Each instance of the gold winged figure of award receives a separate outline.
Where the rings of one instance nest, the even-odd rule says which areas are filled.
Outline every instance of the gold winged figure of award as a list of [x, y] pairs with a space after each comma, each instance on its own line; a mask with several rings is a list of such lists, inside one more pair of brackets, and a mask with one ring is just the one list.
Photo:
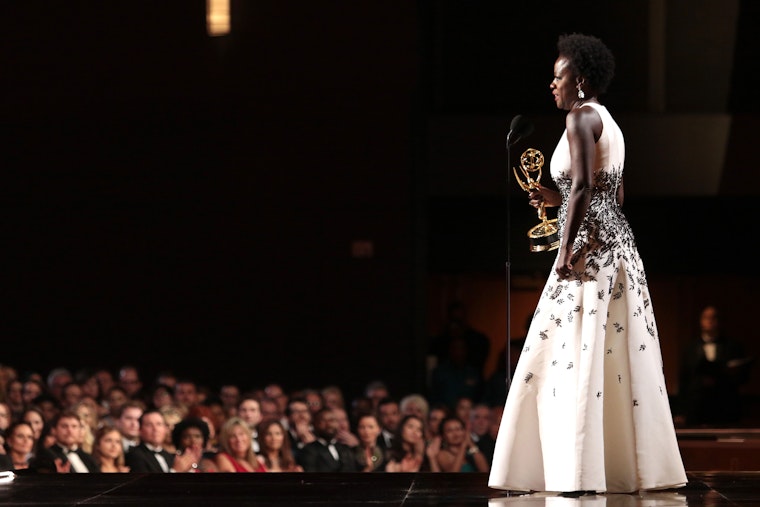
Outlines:
[[[545, 207], [542, 202], [537, 211], [538, 217], [541, 221], [539, 224], [529, 229], [528, 233], [530, 252], [536, 252], [549, 251], [557, 249], [560, 243], [557, 219], [547, 219]], [[529, 193], [533, 190], [538, 188], [544, 162], [544, 155], [537, 149], [529, 148], [523, 152], [520, 158], [520, 169], [525, 181], [524, 183], [518, 174], [517, 169], [512, 167], [520, 188]]]

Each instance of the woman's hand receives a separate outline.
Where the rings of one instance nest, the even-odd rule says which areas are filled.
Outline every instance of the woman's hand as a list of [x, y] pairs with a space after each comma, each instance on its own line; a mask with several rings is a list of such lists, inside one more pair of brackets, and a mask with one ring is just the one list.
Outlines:
[[572, 251], [568, 252], [566, 248], [562, 248], [559, 255], [557, 262], [557, 266], [555, 270], [560, 279], [567, 279], [572, 274], [573, 270], [573, 264], [574, 260], [573, 258]]
[[536, 186], [529, 194], [529, 204], [537, 209], [543, 204], [546, 207], [555, 207], [561, 205], [561, 196], [557, 191], [550, 189], [539, 184], [536, 184]]

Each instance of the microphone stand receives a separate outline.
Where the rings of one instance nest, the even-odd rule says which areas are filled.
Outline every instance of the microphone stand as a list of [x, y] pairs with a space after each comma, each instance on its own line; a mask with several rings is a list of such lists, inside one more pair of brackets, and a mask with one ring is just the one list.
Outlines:
[[506, 287], [507, 291], [506, 312], [506, 388], [508, 393], [512, 383], [511, 360], [511, 196], [511, 145], [516, 143], [520, 138], [519, 134], [514, 141], [510, 139], [513, 133], [511, 129], [507, 136], [506, 144], [507, 166], [506, 218], [507, 222], [506, 227], [506, 237], [507, 243], [506, 250], [507, 256], [505, 265], [506, 271]]

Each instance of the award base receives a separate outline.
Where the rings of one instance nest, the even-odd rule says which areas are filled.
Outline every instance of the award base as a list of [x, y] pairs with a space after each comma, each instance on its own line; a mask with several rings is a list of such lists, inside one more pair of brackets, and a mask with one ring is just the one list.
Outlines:
[[551, 220], [546, 220], [530, 229], [528, 232], [530, 252], [536, 252], [549, 251], [557, 249], [560, 245], [559, 234], [556, 218]]

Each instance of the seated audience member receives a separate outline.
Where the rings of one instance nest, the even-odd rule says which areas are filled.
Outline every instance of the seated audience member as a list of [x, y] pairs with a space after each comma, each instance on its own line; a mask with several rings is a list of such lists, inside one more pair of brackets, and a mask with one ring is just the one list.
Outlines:
[[331, 385], [323, 388], [320, 393], [323, 401], [324, 406], [333, 409], [346, 409], [342, 390], [337, 385]]
[[376, 414], [371, 400], [365, 396], [359, 396], [352, 399], [350, 405], [350, 420], [353, 428], [355, 427], [360, 417], [367, 414]]
[[32, 405], [34, 399], [46, 392], [45, 387], [43, 383], [37, 380], [28, 379], [24, 382], [22, 390], [22, 397], [24, 405], [28, 407]]
[[33, 430], [29, 424], [24, 422], [17, 422], [8, 427], [5, 436], [5, 448], [7, 456], [1, 454], [0, 456], [7, 457], [6, 462], [0, 466], [0, 470], [25, 470], [29, 468], [30, 461], [33, 456], [33, 451], [35, 442]]
[[73, 382], [73, 377], [69, 370], [65, 368], [60, 367], [52, 370], [48, 373], [47, 382], [47, 393], [57, 400], [59, 405], [63, 405], [63, 400], [62, 393], [63, 387], [72, 382]]
[[[287, 416], [280, 412], [279, 407], [277, 402], [271, 398], [265, 396], [258, 399], [262, 420], [276, 420], [280, 422], [287, 431], [288, 428], [288, 420]], [[249, 394], [243, 396], [244, 399], [257, 399]]]
[[187, 412], [184, 407], [173, 404], [169, 405], [166, 405], [157, 410], [164, 416], [168, 429], [166, 439], [163, 445], [164, 449], [171, 453], [175, 453], [177, 450], [173, 441], [172, 434], [175, 426], [187, 416]]
[[219, 449], [219, 433], [221, 430], [221, 426], [217, 428], [214, 421], [211, 409], [205, 405], [197, 404], [188, 411], [187, 417], [194, 417], [203, 420], [207, 425], [209, 429], [208, 448], [215, 451]]
[[401, 416], [410, 415], [417, 415], [422, 421], [427, 421], [429, 410], [429, 404], [427, 400], [423, 395], [414, 393], [404, 396], [399, 403], [399, 409]]
[[307, 444], [297, 452], [296, 459], [305, 472], [355, 472], [361, 470], [355, 458], [354, 453], [347, 445], [337, 442], [338, 425], [333, 411], [327, 408], [323, 408], [316, 413], [313, 420], [315, 440]]
[[260, 452], [258, 459], [267, 472], [303, 472], [303, 468], [297, 464], [290, 445], [290, 441], [282, 424], [277, 419], [269, 419], [260, 423], [257, 430], [260, 440]]
[[196, 383], [190, 379], [182, 378], [183, 379], [178, 379], [174, 388], [174, 400], [175, 404], [182, 406], [189, 410], [190, 409], [199, 403], [198, 394], [198, 387]]
[[377, 412], [380, 402], [385, 399], [390, 397], [390, 393], [385, 383], [379, 380], [375, 380], [366, 385], [364, 393], [365, 397], [371, 400], [373, 410]]
[[116, 385], [114, 378], [111, 372], [107, 369], [103, 368], [95, 369], [94, 375], [98, 382], [99, 386], [99, 390], [103, 399], [107, 393]]
[[122, 436], [118, 429], [112, 426], [103, 426], [97, 430], [94, 437], [93, 450], [93, 457], [101, 472], [106, 473], [123, 473], [131, 471], [125, 464], [125, 458], [122, 443]]
[[357, 425], [357, 431], [359, 443], [354, 449], [356, 460], [360, 467], [361, 471], [367, 472], [384, 471], [386, 466], [385, 453], [377, 444], [377, 439], [381, 431], [379, 423], [375, 415], [371, 414], [365, 414], [359, 418]]
[[202, 453], [189, 449], [179, 457], [164, 450], [162, 446], [166, 438], [168, 427], [163, 415], [155, 409], [145, 410], [140, 419], [140, 443], [135, 447], [130, 448], [125, 457], [125, 461], [131, 472], [153, 472], [158, 473], [181, 472], [194, 472], [202, 458]]
[[401, 416], [398, 402], [392, 398], [386, 398], [378, 402], [377, 408], [378, 420], [381, 427], [381, 433], [378, 438], [378, 446], [385, 450], [390, 449], [393, 445], [393, 439], [397, 431]]
[[338, 432], [336, 438], [337, 441], [346, 445], [352, 448], [359, 445], [359, 439], [351, 430], [350, 422], [346, 411], [342, 408], [331, 409], [335, 416], [338, 428]]
[[289, 394], [286, 394], [282, 386], [277, 383], [271, 383], [264, 387], [264, 396], [273, 400], [277, 403], [278, 415], [278, 419], [282, 422], [286, 420], [286, 411], [290, 398]]
[[426, 444], [424, 434], [424, 423], [419, 417], [412, 415], [407, 415], [400, 421], [396, 434], [394, 435], [392, 448], [388, 451], [387, 458], [386, 472], [436, 472], [440, 471], [437, 460], [439, 449], [438, 443]]
[[312, 423], [312, 416], [305, 398], [290, 398], [287, 406], [286, 413], [288, 420], [288, 433], [291, 440], [291, 445], [297, 455], [298, 451], [306, 445], [316, 440], [313, 430]]
[[73, 406], [80, 402], [83, 396], [83, 393], [80, 385], [74, 382], [70, 382], [61, 388], [61, 402], [64, 410], [71, 410]]
[[5, 434], [5, 431], [10, 427], [12, 420], [11, 408], [8, 404], [4, 402], [0, 402], [0, 436]]
[[172, 438], [173, 444], [179, 454], [183, 454], [189, 449], [195, 454], [200, 453], [202, 457], [195, 472], [204, 472], [206, 473], [218, 471], [215, 461], [216, 453], [208, 449], [209, 437], [210, 434], [208, 424], [199, 418], [191, 417], [187, 417], [176, 424], [172, 432]]
[[437, 461], [441, 472], [487, 472], [489, 468], [488, 462], [478, 446], [473, 443], [470, 437], [470, 433], [466, 431], [464, 423], [457, 416], [449, 416], [441, 422], [441, 446], [437, 456]]
[[688, 344], [681, 357], [679, 391], [676, 423], [701, 426], [730, 426], [738, 424], [743, 414], [742, 400], [740, 388], [748, 380], [752, 359], [746, 355], [744, 348], [739, 342], [724, 334], [720, 326], [719, 313], [715, 306], [706, 306], [700, 314], [700, 335]]
[[472, 398], [465, 396], [457, 398], [454, 407], [453, 415], [457, 416], [465, 425], [466, 430], [469, 432], [470, 430], [470, 417], [474, 403]]
[[262, 415], [259, 401], [246, 395], [240, 402], [236, 410], [238, 417], [245, 421], [251, 431], [252, 439], [252, 445], [254, 453], [258, 454], [260, 451], [260, 444], [258, 440], [257, 427], [262, 422]]
[[75, 473], [92, 473], [99, 472], [99, 467], [90, 454], [83, 451], [78, 444], [82, 437], [82, 422], [75, 412], [63, 411], [51, 422], [51, 434], [56, 442], [48, 448], [39, 452], [32, 461], [31, 468], [39, 470]]
[[169, 387], [173, 391], [175, 388], [178, 380], [176, 375], [172, 371], [168, 370], [164, 370], [157, 375], [155, 380], [155, 384], [165, 385]]
[[107, 414], [101, 417], [103, 424], [110, 425], [117, 425], [117, 421], [121, 413], [121, 408], [126, 402], [130, 401], [125, 391], [121, 387], [115, 386], [106, 392], [103, 401], [103, 405], [107, 410]]
[[19, 419], [25, 407], [23, 399], [23, 382], [17, 379], [9, 381], [6, 391], [6, 402], [10, 410], [11, 419], [15, 421]]
[[127, 453], [131, 447], [135, 447], [139, 444], [140, 432], [140, 420], [145, 408], [143, 403], [135, 400], [131, 400], [122, 405], [118, 414], [114, 425], [121, 433], [124, 452]]
[[236, 417], [228, 420], [222, 427], [218, 441], [220, 449], [216, 456], [215, 462], [219, 472], [265, 472], [266, 470], [262, 464], [258, 461], [252, 449], [250, 427], [241, 419]]
[[93, 406], [94, 404], [86, 400], [82, 400], [71, 407], [71, 411], [75, 412], [79, 417], [82, 422], [82, 433], [83, 431], [81, 446], [84, 451], [92, 455], [94, 440], [94, 434], [98, 426], [98, 422], [96, 412]]
[[491, 422], [491, 408], [485, 404], [480, 403], [473, 406], [470, 417], [470, 433], [471, 439], [478, 447], [485, 456], [487, 463], [491, 463], [495, 447], [495, 439], [491, 438], [489, 431]]
[[444, 404], [437, 404], [432, 406], [429, 412], [427, 421], [428, 439], [431, 440], [436, 437], [440, 437], [440, 424], [443, 419], [451, 414], [450, 408]]
[[128, 399], [144, 401], [143, 383], [138, 370], [134, 365], [125, 365], [119, 370], [118, 379], [118, 386], [122, 388]]
[[44, 392], [32, 401], [32, 405], [38, 408], [42, 412], [44, 420], [48, 423], [52, 422], [62, 410], [60, 403], [56, 398]]
[[163, 407], [171, 405], [174, 403], [174, 390], [170, 387], [164, 384], [156, 384], [150, 389], [149, 400], [149, 407], [161, 410]]
[[99, 383], [94, 370], [86, 369], [80, 369], [74, 374], [75, 381], [81, 388], [83, 397], [89, 397], [98, 402], [102, 396]]
[[317, 389], [311, 388], [306, 388], [300, 392], [300, 397], [305, 399], [312, 416], [324, 407], [324, 403], [321, 394]]
[[220, 387], [219, 394], [219, 398], [222, 400], [226, 415], [227, 418], [237, 416], [237, 409], [241, 400], [241, 393], [239, 387], [233, 384], [225, 384]]
[[34, 407], [28, 407], [23, 413], [20, 420], [29, 424], [33, 428], [35, 444], [39, 441], [42, 432], [45, 425], [45, 422], [42, 414], [40, 410]]

